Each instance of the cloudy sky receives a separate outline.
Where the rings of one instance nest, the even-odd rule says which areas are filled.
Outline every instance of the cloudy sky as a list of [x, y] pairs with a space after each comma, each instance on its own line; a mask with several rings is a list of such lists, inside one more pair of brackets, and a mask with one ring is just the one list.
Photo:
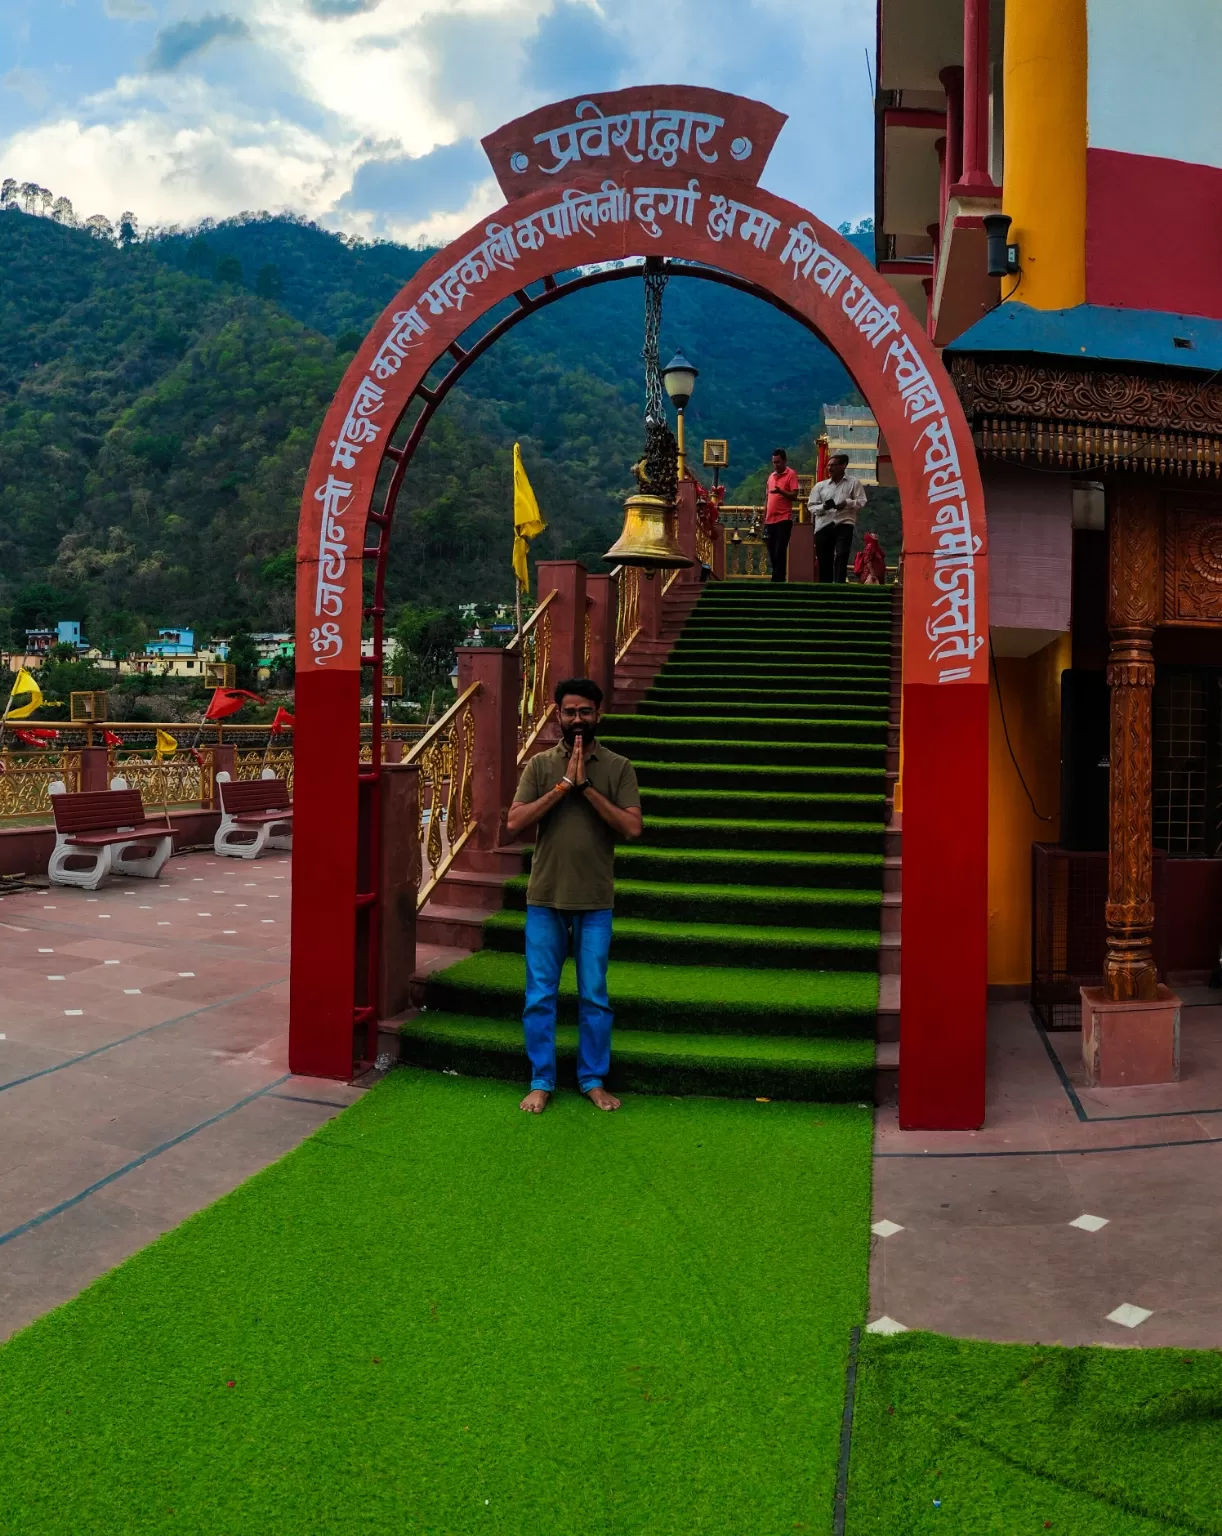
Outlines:
[[430, 243], [451, 238], [501, 202], [478, 142], [490, 129], [546, 101], [656, 81], [705, 84], [764, 99], [791, 115], [763, 179], [770, 188], [811, 208], [833, 224], [871, 212], [872, 133], [867, 51], [873, 44], [873, 0], [587, 0], [137, 0], [0, 0], [0, 176], [35, 182], [71, 199], [78, 216], [134, 209], [143, 226], [181, 224], [257, 209], [301, 211], [330, 228]]

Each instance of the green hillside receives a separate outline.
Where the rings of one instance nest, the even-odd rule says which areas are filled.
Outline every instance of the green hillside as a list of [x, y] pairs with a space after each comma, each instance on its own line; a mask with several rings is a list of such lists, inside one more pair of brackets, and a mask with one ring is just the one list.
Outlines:
[[[121, 631], [131, 614], [151, 623], [275, 627], [290, 623], [294, 535], [300, 489], [317, 425], [351, 353], [373, 318], [430, 253], [383, 242], [352, 242], [294, 219], [259, 216], [120, 246], [11, 207], [0, 216], [0, 575], [0, 640], [44, 618], [81, 617], [95, 641]], [[551, 526], [535, 548], [540, 557], [580, 557], [594, 563], [617, 533], [628, 467], [640, 452], [640, 286], [631, 280], [582, 293], [525, 322], [474, 367], [440, 412], [406, 482], [391, 568], [391, 603], [422, 597], [438, 603], [508, 596], [509, 451], [518, 437]], [[774, 444], [806, 438], [824, 400], [843, 398], [852, 387], [837, 361], [804, 330], [759, 301], [702, 282], [675, 280], [668, 290], [662, 348], [682, 347], [702, 370], [689, 418], [690, 435], [730, 438], [733, 481], [757, 468]]]

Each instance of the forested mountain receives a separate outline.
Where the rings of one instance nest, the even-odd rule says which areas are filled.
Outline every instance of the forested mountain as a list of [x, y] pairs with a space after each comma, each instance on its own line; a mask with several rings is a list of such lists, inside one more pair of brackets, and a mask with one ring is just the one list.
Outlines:
[[[296, 507], [317, 425], [352, 352], [376, 314], [431, 253], [391, 244], [351, 242], [299, 221], [261, 216], [121, 244], [9, 207], [0, 217], [0, 640], [38, 621], [79, 616], [95, 644], [129, 631], [134, 622], [192, 624], [203, 631], [290, 623]], [[538, 556], [580, 556], [593, 564], [617, 534], [629, 467], [641, 449], [641, 288], [628, 280], [578, 294], [527, 320], [479, 361], [439, 413], [405, 483], [392, 560], [390, 600], [482, 600], [509, 595], [510, 452], [518, 438], [551, 527], [535, 546]], [[823, 401], [844, 398], [852, 386], [834, 358], [801, 328], [760, 302], [704, 282], [676, 279], [667, 290], [662, 355], [680, 346], [701, 370], [688, 418], [689, 438], [729, 437], [734, 481], [756, 469], [773, 445], [807, 438]]]

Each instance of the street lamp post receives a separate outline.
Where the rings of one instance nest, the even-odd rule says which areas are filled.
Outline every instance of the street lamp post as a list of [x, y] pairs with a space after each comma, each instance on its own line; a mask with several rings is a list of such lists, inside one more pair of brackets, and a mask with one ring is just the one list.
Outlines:
[[681, 481], [686, 474], [684, 427], [684, 412], [693, 392], [698, 371], [678, 350], [662, 373], [662, 380], [667, 394], [677, 411], [677, 457], [678, 477]]

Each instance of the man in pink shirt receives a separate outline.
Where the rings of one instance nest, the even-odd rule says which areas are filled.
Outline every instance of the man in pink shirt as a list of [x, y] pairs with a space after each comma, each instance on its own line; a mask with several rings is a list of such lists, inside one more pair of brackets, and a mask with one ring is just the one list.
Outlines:
[[779, 448], [772, 453], [773, 469], [767, 480], [765, 523], [764, 533], [771, 567], [773, 582], [784, 582], [787, 578], [787, 552], [791, 534], [793, 505], [800, 492], [798, 474], [788, 465], [786, 450]]

